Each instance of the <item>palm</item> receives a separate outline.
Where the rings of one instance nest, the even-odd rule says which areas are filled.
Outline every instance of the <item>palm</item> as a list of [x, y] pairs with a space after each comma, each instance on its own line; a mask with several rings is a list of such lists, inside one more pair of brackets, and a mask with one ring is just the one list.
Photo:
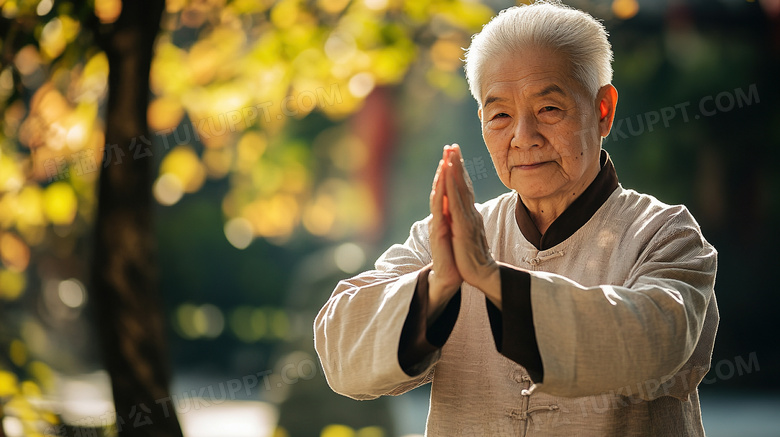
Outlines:
[[457, 271], [464, 281], [479, 288], [483, 283], [496, 264], [491, 255], [485, 236], [483, 220], [481, 216], [474, 206], [474, 198], [473, 191], [469, 177], [462, 164], [460, 150], [456, 145], [451, 150], [449, 159], [445, 161], [445, 188], [449, 202], [448, 209], [451, 219], [449, 228], [451, 232], [450, 246]]
[[[431, 197], [430, 205], [432, 217], [429, 230], [429, 234], [433, 263], [433, 273], [437, 284], [443, 293], [450, 294], [459, 287], [463, 280], [457, 268], [453, 251], [448, 199], [445, 193], [444, 174], [444, 158], [440, 163], [435, 176]], [[447, 153], [445, 149], [445, 159]]]

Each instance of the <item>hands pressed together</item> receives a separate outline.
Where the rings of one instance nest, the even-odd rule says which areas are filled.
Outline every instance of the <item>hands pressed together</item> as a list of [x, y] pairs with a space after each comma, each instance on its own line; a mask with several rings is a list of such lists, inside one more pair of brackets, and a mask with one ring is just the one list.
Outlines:
[[432, 218], [429, 229], [429, 234], [433, 263], [432, 270], [429, 276], [429, 292], [428, 321], [434, 320], [457, 291], [463, 282], [470, 284], [483, 292], [497, 307], [501, 309], [500, 278], [498, 265], [491, 255], [486, 239], [482, 217], [474, 206], [474, 194], [470, 179], [464, 167], [460, 147], [456, 144], [444, 147], [443, 155], [436, 172], [430, 197], [430, 207]]

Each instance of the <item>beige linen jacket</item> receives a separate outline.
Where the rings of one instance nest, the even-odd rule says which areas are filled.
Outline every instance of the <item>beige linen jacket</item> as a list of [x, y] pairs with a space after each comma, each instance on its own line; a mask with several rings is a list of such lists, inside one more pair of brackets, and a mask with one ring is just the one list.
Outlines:
[[517, 192], [509, 192], [477, 207], [484, 219], [487, 241], [496, 260], [530, 271], [533, 321], [544, 368], [543, 382], [534, 385], [525, 369], [496, 351], [483, 293], [464, 283], [459, 317], [445, 346], [427, 358], [427, 370], [412, 378], [399, 366], [397, 349], [420, 269], [431, 262], [427, 227], [430, 217], [414, 224], [407, 242], [391, 246], [376, 262], [375, 269], [341, 282], [314, 321], [315, 346], [332, 390], [358, 400], [402, 393], [432, 381], [426, 436], [637, 436], [660, 437], [703, 436], [697, 386], [709, 368], [718, 319], [714, 288], [717, 252], [702, 236], [699, 226], [684, 206], [668, 206], [649, 196], [618, 186], [592, 218], [565, 241], [541, 252], [525, 239], [515, 220]]

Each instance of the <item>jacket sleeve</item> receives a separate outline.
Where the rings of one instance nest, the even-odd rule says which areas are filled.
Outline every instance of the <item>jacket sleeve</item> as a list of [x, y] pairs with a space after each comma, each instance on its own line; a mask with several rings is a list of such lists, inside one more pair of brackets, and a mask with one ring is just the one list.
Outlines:
[[427, 219], [413, 224], [408, 240], [402, 245], [393, 245], [376, 261], [375, 269], [339, 283], [329, 299], [318, 314], [314, 322], [315, 348], [320, 358], [329, 385], [336, 392], [355, 399], [373, 399], [386, 394], [395, 395], [403, 393], [431, 380], [434, 365], [440, 355], [440, 348], [433, 351], [416, 367], [420, 372], [413, 376], [408, 375], [399, 363], [399, 343], [420, 273], [431, 261], [428, 245]]
[[[668, 395], [684, 399], [694, 390], [709, 369], [713, 344], [718, 322], [718, 314], [714, 291], [717, 257], [715, 249], [704, 240], [694, 219], [684, 210], [670, 218], [651, 239], [632, 269], [627, 280], [621, 286], [605, 285], [587, 287], [557, 274], [535, 271], [522, 273], [529, 274], [533, 323], [544, 370], [544, 379], [535, 389], [555, 395], [568, 397], [592, 395], [609, 391], [649, 400]], [[504, 308], [504, 323], [517, 312]], [[509, 322], [513, 326], [523, 324]]]
[[489, 299], [485, 299], [486, 307], [490, 325], [497, 351], [524, 367], [533, 381], [538, 383], [543, 381], [544, 372], [542, 360], [537, 340], [533, 318], [531, 298], [531, 277], [528, 271], [517, 269], [507, 264], [499, 263], [503, 312], [496, 307]]
[[423, 373], [429, 365], [429, 361], [436, 351], [444, 346], [454, 328], [460, 310], [461, 296], [461, 290], [457, 291], [447, 304], [439, 316], [430, 323], [427, 318], [428, 298], [428, 276], [431, 271], [430, 265], [420, 272], [410, 305], [408, 313], [402, 329], [398, 351], [398, 357], [401, 367], [407, 375], [414, 376]]

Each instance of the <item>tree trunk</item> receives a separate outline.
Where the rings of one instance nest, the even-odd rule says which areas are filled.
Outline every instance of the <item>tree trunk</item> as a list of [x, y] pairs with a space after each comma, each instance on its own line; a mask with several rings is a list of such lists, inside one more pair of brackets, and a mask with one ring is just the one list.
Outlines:
[[165, 325], [157, 284], [156, 247], [152, 216], [153, 207], [151, 187], [155, 165], [151, 153], [146, 115], [149, 97], [149, 77], [154, 41], [158, 31], [165, 0], [134, 0], [121, 2], [123, 9], [117, 21], [100, 28], [98, 40], [107, 55], [109, 64], [109, 91], [106, 120], [106, 146], [99, 186], [92, 288], [96, 314], [106, 368], [110, 374], [117, 417], [117, 430], [120, 437], [141, 436], [183, 436], [169, 396], [170, 375], [165, 340]]

